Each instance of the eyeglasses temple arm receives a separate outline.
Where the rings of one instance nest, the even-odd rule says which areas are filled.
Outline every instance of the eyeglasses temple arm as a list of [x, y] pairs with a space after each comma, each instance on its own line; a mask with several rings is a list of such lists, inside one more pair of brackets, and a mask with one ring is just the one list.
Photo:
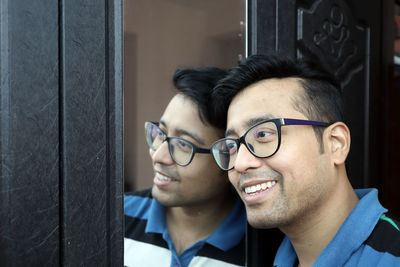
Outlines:
[[324, 122], [314, 121], [307, 120], [291, 119], [285, 119], [287, 118], [281, 120], [281, 121], [283, 125], [305, 125], [322, 126], [328, 126], [329, 124]]

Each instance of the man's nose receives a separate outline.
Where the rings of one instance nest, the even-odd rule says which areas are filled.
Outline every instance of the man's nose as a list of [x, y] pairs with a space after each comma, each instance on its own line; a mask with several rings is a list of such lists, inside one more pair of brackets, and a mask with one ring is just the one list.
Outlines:
[[174, 162], [170, 154], [169, 149], [169, 145], [167, 141], [164, 141], [151, 155], [153, 163], [158, 163], [166, 165], [170, 165], [174, 164]]
[[245, 172], [249, 169], [256, 168], [260, 167], [262, 163], [262, 159], [260, 158], [255, 157], [248, 149], [245, 144], [241, 143], [238, 149], [237, 156], [236, 156], [234, 169], [239, 172]]

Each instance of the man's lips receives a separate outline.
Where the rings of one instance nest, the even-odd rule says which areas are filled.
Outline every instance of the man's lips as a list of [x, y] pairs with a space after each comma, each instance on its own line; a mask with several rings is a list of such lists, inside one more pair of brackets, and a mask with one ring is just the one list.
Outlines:
[[157, 185], [166, 185], [176, 181], [178, 180], [176, 179], [171, 176], [165, 174], [158, 171], [155, 171], [154, 182]]

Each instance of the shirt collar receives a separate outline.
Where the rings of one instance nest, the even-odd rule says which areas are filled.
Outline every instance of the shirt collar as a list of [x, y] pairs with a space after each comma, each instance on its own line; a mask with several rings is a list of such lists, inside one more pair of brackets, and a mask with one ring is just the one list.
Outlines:
[[149, 210], [149, 215], [145, 231], [147, 233], [151, 232], [154, 233], [158, 233], [162, 234], [167, 231], [166, 219], [165, 214], [165, 209], [157, 200], [153, 198]]
[[[378, 191], [375, 189], [359, 189], [355, 191], [360, 200], [358, 203], [348, 216], [334, 237], [320, 254], [316, 261], [316, 266], [320, 262], [333, 263], [335, 262], [339, 265], [343, 265], [371, 234], [379, 219], [382, 214], [387, 211], [379, 202], [378, 197]], [[336, 249], [339, 245], [340, 250]]]
[[244, 206], [242, 202], [236, 194], [235, 204], [233, 208], [227, 217], [214, 232], [209, 237], [205, 239], [206, 242], [224, 251], [228, 250], [239, 243], [242, 239], [245, 233], [246, 225], [246, 215]]
[[[205, 239], [198, 242], [206, 242], [220, 249], [225, 251], [237, 245], [242, 239], [245, 233], [246, 225], [246, 213], [243, 204], [237, 195], [234, 197], [236, 197], [234, 205], [227, 217], [211, 235]], [[155, 199], [153, 199], [149, 211], [149, 216], [145, 232], [159, 233], [166, 235], [167, 229], [165, 214], [165, 208]]]
[[[375, 189], [356, 189], [355, 191], [360, 200], [356, 206], [351, 212], [346, 219], [334, 237], [324, 249], [316, 260], [313, 265], [322, 266], [331, 263], [343, 264], [362, 243], [368, 238], [382, 214], [387, 211], [379, 202], [378, 197], [378, 191]], [[287, 235], [282, 242], [277, 252], [274, 263], [274, 266], [293, 266], [297, 256], [291, 243]], [[339, 258], [342, 263], [338, 262]]]

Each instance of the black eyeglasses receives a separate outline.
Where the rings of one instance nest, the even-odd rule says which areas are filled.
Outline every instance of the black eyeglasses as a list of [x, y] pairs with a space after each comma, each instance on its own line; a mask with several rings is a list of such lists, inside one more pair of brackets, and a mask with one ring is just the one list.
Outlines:
[[244, 135], [239, 138], [224, 138], [217, 141], [212, 145], [211, 150], [214, 158], [219, 167], [223, 170], [233, 170], [239, 148], [241, 143], [245, 144], [246, 148], [256, 157], [261, 158], [265, 158], [273, 156], [279, 149], [281, 141], [281, 126], [292, 125], [308, 125], [325, 127], [329, 125], [328, 123], [307, 120], [303, 120], [283, 118], [277, 118], [279, 119], [274, 119], [262, 121], [254, 125], [247, 130]]
[[158, 123], [154, 122], [145, 122], [145, 130], [146, 140], [148, 145], [151, 149], [155, 151], [161, 146], [164, 141], [168, 141], [168, 147], [171, 157], [175, 163], [181, 166], [187, 166], [191, 162], [193, 158], [196, 153], [211, 153], [210, 149], [200, 148], [196, 146], [192, 143], [180, 137], [169, 137], [159, 128]]

